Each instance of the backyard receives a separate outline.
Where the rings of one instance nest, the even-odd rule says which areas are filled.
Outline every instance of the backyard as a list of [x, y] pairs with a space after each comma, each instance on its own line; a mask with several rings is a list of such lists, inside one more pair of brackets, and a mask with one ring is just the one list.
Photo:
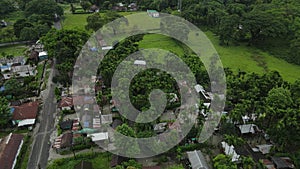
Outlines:
[[14, 45], [10, 46], [0, 47], [0, 57], [3, 57], [3, 54], [6, 54], [7, 56], [7, 54], [15, 56], [24, 56], [24, 53], [27, 49], [28, 48], [24, 45]]

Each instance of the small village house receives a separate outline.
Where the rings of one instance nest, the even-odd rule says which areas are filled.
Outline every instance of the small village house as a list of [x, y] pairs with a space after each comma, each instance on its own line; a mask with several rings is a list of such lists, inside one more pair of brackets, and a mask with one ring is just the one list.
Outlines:
[[155, 10], [147, 10], [147, 14], [152, 17], [154, 18], [158, 18], [159, 16], [159, 12]]
[[74, 108], [73, 102], [73, 98], [71, 97], [62, 97], [60, 103], [59, 101], [58, 108], [60, 108], [62, 110], [70, 110]]
[[128, 9], [131, 11], [137, 11], [138, 9], [138, 7], [136, 3], [131, 3], [128, 5]]
[[7, 137], [5, 137], [2, 139], [0, 139], [0, 168], [3, 169], [12, 169], [15, 167], [17, 160], [17, 158], [21, 149], [23, 144], [23, 140], [24, 136], [20, 134], [14, 134], [10, 133]]
[[192, 169], [209, 169], [208, 165], [201, 151], [199, 150], [193, 150], [195, 151], [191, 151], [187, 152], [189, 162], [190, 162]]
[[21, 106], [14, 106], [12, 107], [13, 109], [12, 121], [13, 125], [18, 125], [18, 127], [28, 126], [30, 130], [35, 123], [36, 118], [38, 113], [39, 102], [38, 101], [34, 101], [34, 102], [25, 103], [20, 105]]

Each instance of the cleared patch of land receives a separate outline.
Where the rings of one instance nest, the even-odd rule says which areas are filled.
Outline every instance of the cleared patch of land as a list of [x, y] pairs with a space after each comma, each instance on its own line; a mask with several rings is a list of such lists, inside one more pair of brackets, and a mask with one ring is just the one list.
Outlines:
[[65, 13], [65, 18], [62, 23], [63, 27], [63, 29], [80, 29], [84, 30], [85, 29], [85, 25], [87, 25], [87, 20], [86, 22], [87, 17], [91, 15], [92, 14], [77, 14]]
[[[216, 49], [220, 57], [224, 67], [231, 68], [235, 73], [239, 70], [249, 72], [253, 72], [261, 74], [265, 72], [275, 70], [279, 72], [286, 81], [293, 82], [299, 78], [296, 72], [300, 72], [300, 66], [289, 63], [282, 59], [277, 58], [268, 53], [258, 49], [244, 45], [236, 46], [220, 46], [218, 43], [218, 37], [214, 36], [212, 32], [205, 32], [205, 33], [212, 43]], [[144, 36], [144, 38], [139, 44], [140, 48], [158, 48], [168, 50], [178, 55], [182, 55], [184, 53], [185, 47], [177, 43], [172, 39], [168, 37], [156, 34], [148, 34]]]
[[275, 70], [279, 72], [285, 80], [290, 81], [288, 82], [293, 82], [299, 78], [298, 72], [300, 72], [300, 66], [298, 65], [292, 64], [282, 59], [280, 59], [268, 53], [254, 47], [249, 46], [245, 45], [235, 46], [220, 46], [218, 43], [218, 37], [211, 32], [205, 32], [208, 37], [211, 41], [216, 49], [220, 57], [224, 67], [228, 67], [235, 71], [242, 70], [248, 72], [263, 73], [269, 71]]
[[13, 46], [0, 47], [0, 57], [4, 57], [2, 55], [3, 53], [15, 56], [23, 56], [25, 51], [27, 50], [27, 47], [23, 45], [11, 45]]
[[177, 55], [181, 55], [181, 57], [184, 53], [184, 51], [183, 46], [181, 46], [169, 37], [158, 34], [147, 34], [149, 35], [145, 35], [143, 39], [139, 44], [139, 48], [146, 48], [144, 49], [153, 48], [157, 48], [170, 51], [171, 52]]

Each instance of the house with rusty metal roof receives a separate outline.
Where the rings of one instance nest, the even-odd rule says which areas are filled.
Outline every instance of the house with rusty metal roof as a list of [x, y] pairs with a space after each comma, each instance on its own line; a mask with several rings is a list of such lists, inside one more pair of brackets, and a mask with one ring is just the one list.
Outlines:
[[59, 101], [58, 108], [60, 108], [62, 110], [70, 110], [72, 109], [74, 105], [73, 104], [73, 98], [71, 97], [62, 97], [60, 103]]
[[21, 149], [23, 144], [23, 140], [24, 136], [20, 134], [14, 134], [10, 133], [8, 136], [0, 140], [0, 168], [3, 169], [12, 169], [14, 168], [17, 161], [17, 158]]
[[35, 124], [35, 120], [37, 116], [38, 112], [39, 103], [38, 101], [34, 101], [34, 102], [25, 103], [18, 106], [12, 106], [14, 109], [12, 118], [12, 122], [14, 125], [18, 124], [18, 127], [26, 126]]

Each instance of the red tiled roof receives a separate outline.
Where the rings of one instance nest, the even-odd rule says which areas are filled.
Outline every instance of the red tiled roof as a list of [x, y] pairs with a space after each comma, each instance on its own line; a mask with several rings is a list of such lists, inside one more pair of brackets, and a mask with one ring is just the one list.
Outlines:
[[12, 106], [15, 108], [12, 119], [15, 120], [33, 119], [37, 118], [35, 117], [37, 116], [39, 103], [36, 100], [35, 102], [31, 102], [23, 104], [19, 106]]
[[3, 169], [10, 169], [13, 167], [14, 161], [18, 152], [19, 147], [20, 147], [24, 136], [20, 134], [12, 134], [4, 138], [0, 143], [0, 168]]
[[73, 98], [71, 97], [62, 97], [62, 98], [58, 106], [60, 108], [65, 107], [69, 107], [73, 106]]

